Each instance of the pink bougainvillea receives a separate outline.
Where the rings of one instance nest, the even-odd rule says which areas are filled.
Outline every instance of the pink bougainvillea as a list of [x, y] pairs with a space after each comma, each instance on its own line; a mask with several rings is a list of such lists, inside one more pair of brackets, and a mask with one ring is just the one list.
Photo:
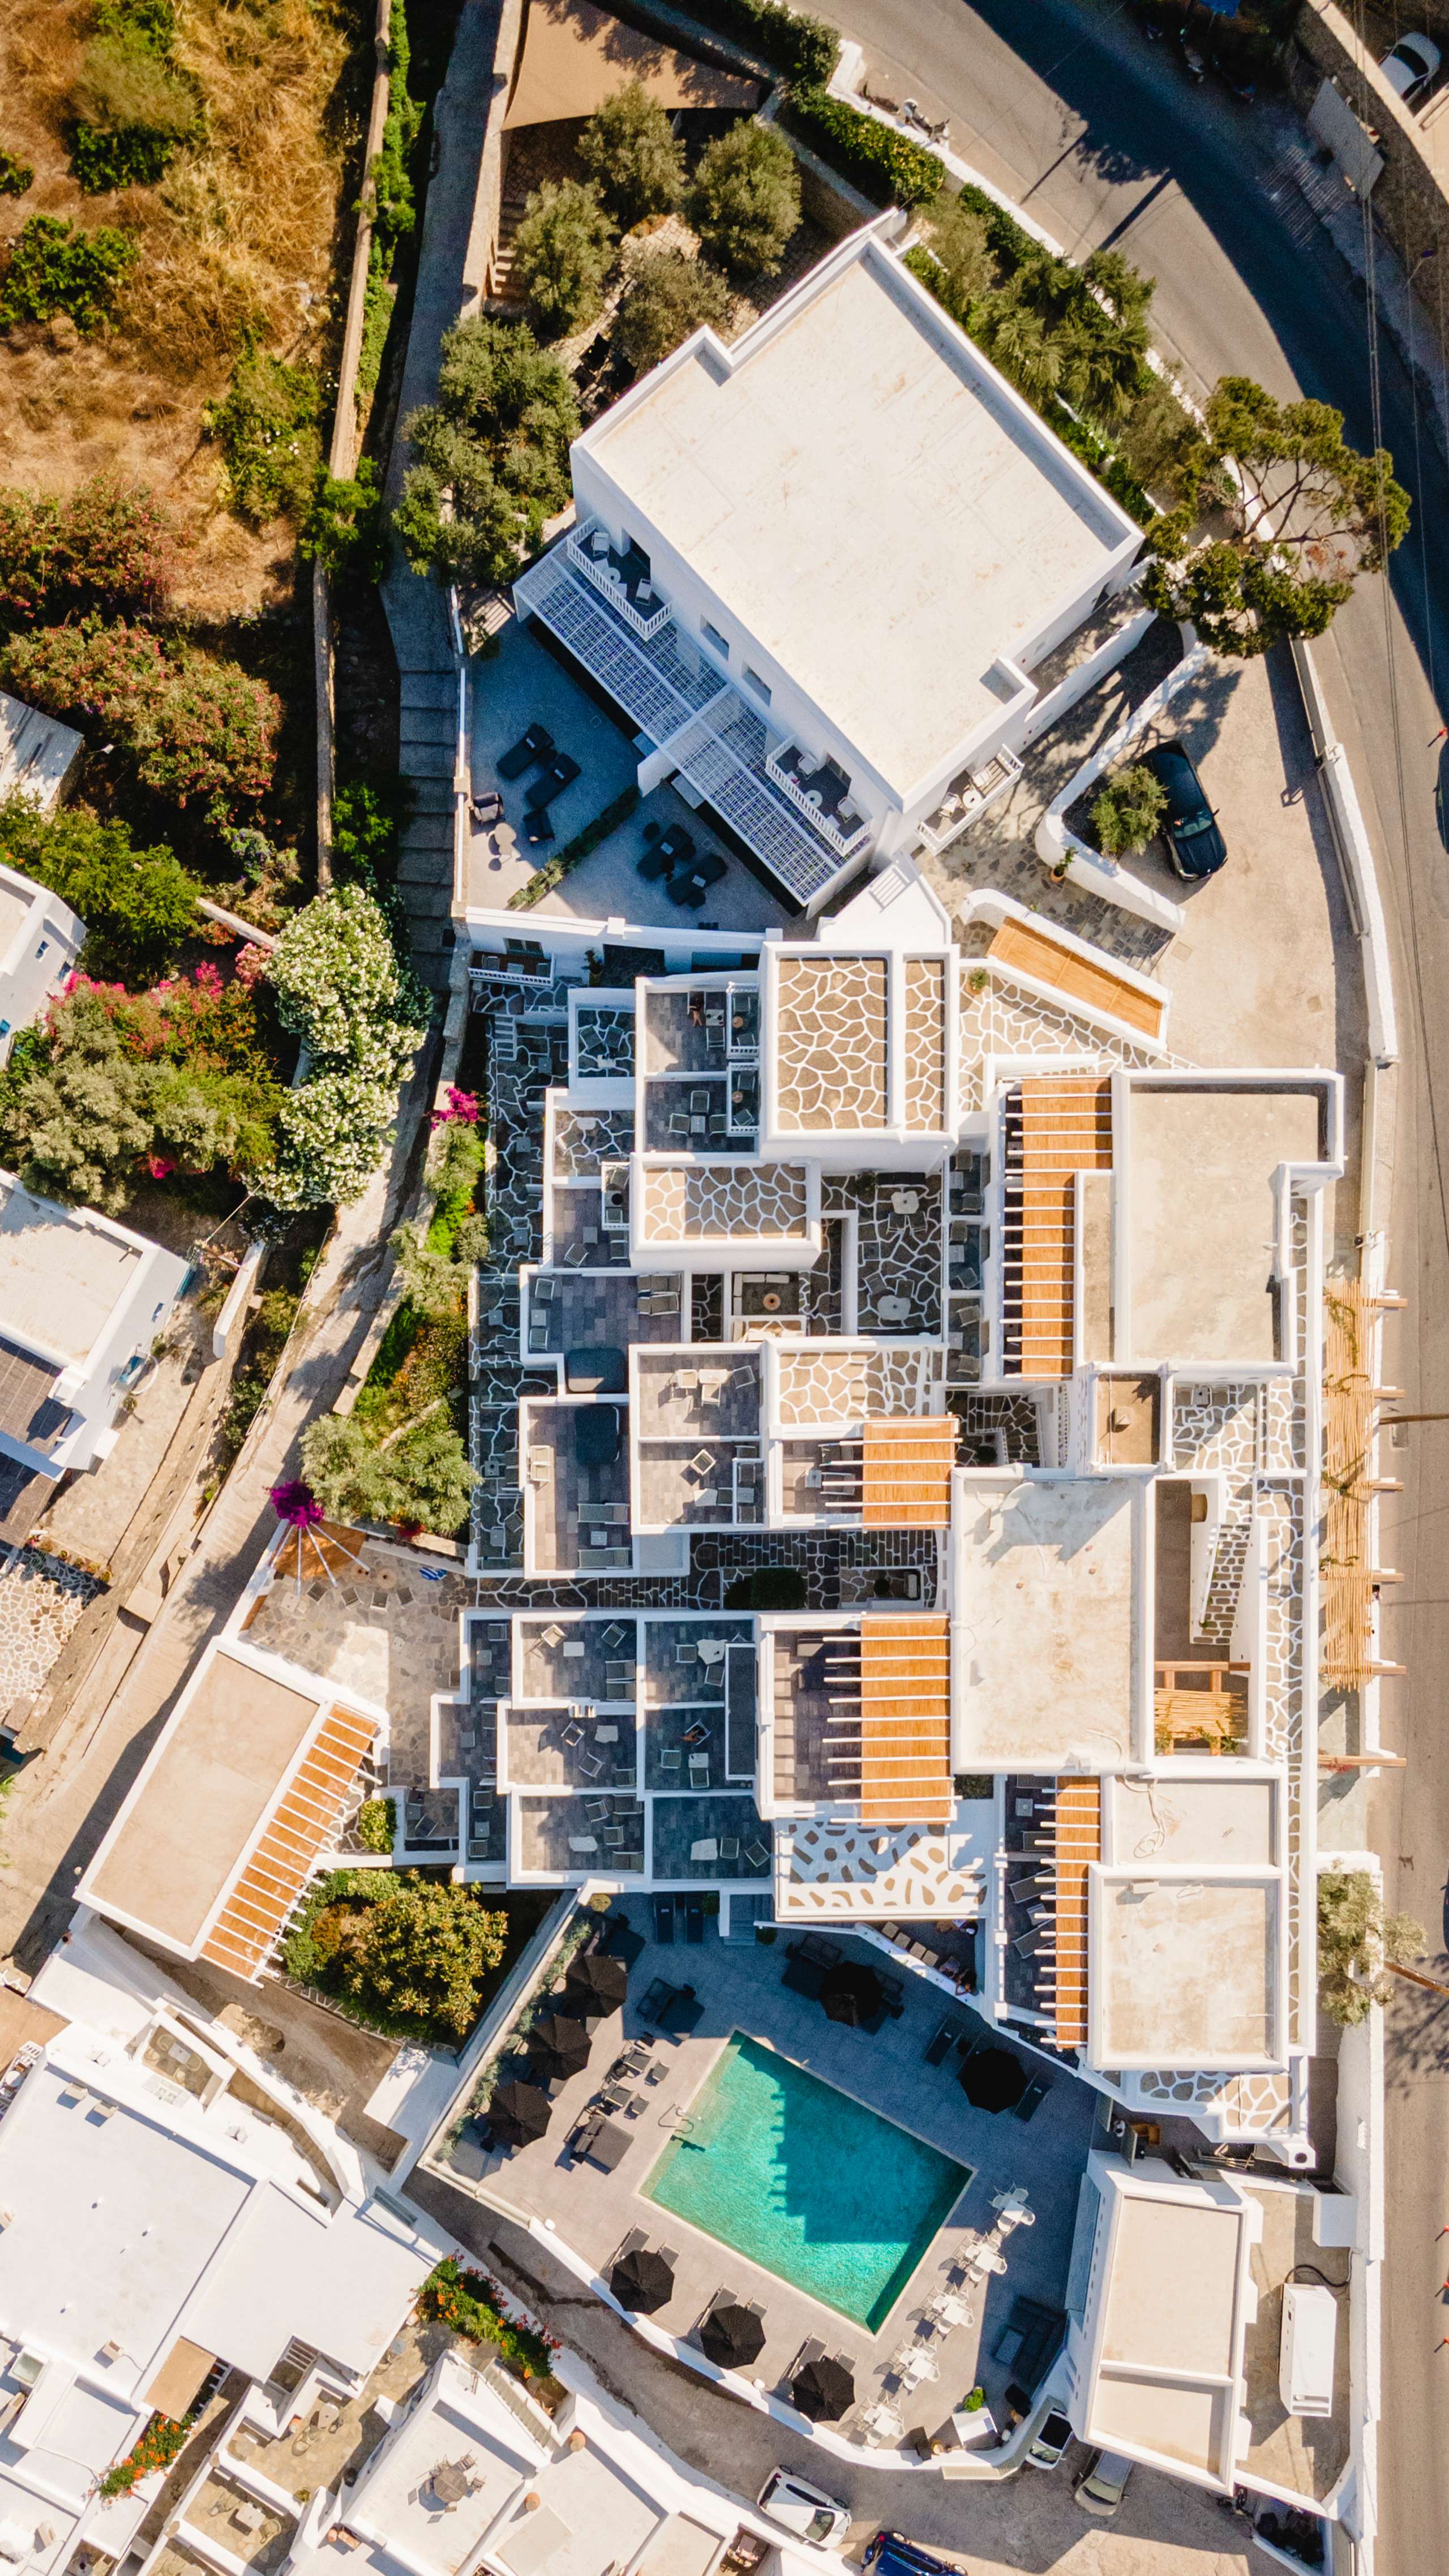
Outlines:
[[249, 943], [243, 946], [236, 957], [234, 969], [235, 980], [249, 991], [265, 975], [268, 959], [266, 950], [257, 945]]
[[454, 1086], [449, 1086], [444, 1107], [432, 1113], [430, 1125], [434, 1128], [453, 1122], [474, 1125], [479, 1122], [480, 1108], [477, 1096], [463, 1091]]
[[323, 1507], [305, 1480], [297, 1479], [281, 1483], [269, 1490], [269, 1498], [280, 1519], [292, 1528], [303, 1528], [318, 1524], [325, 1518]]

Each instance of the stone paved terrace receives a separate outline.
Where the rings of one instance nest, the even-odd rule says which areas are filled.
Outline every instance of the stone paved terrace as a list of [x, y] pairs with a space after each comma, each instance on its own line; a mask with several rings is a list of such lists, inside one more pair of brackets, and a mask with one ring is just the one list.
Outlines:
[[[874, 2036], [829, 2022], [819, 2005], [782, 1987], [787, 1943], [722, 1942], [707, 1917], [701, 1942], [661, 1947], [651, 1936], [630, 1972], [630, 2006], [597, 2025], [588, 2070], [561, 2085], [546, 2138], [505, 2155], [464, 2137], [458, 2173], [511, 2208], [553, 2223], [560, 2238], [602, 2273], [631, 2229], [676, 2250], [675, 2294], [653, 2317], [665, 2331], [687, 2338], [721, 2286], [763, 2307], [767, 2341], [750, 2374], [775, 2390], [808, 2337], [850, 2357], [860, 2404], [888, 2397], [908, 2425], [935, 2431], [978, 2378], [1000, 2413], [1012, 2364], [994, 2351], [1019, 2296], [1056, 2311], [1063, 2307], [1079, 2186], [1096, 2119], [1094, 2095], [1066, 2070], [1031, 2062], [1051, 2090], [1029, 2124], [972, 2108], [950, 2068], [926, 2065], [924, 2051], [944, 2016], [985, 2037], [976, 2016], [907, 1972], [902, 2014]], [[735, 2030], [751, 2034], [973, 2170], [970, 2184], [877, 2333], [870, 2332], [648, 2200], [639, 2191], [683, 2114]], [[1022, 2185], [1036, 2221], [1005, 2238], [1005, 2272], [968, 2297], [972, 2321], [933, 2342], [940, 2376], [910, 2396], [889, 2377], [890, 2356], [913, 2335], [926, 2301], [944, 2288], [950, 2261], [994, 2226], [993, 2195]], [[663, 2079], [632, 2084], [638, 2116], [619, 2115], [632, 2142], [615, 2172], [568, 2160], [562, 2149], [623, 2042], [643, 2031]], [[634, 2006], [657, 1976], [693, 1984], [704, 2008], [696, 2030], [680, 2040], [658, 2040], [639, 2023]], [[633, 1927], [652, 1936], [654, 1914], [647, 1901], [632, 1898], [621, 1906]], [[838, 2429], [860, 2437], [859, 2407]], [[858, 1955], [877, 1965], [880, 1954], [866, 1946]]]
[[878, 1130], [887, 1124], [887, 967], [884, 958], [792, 955], [780, 959], [777, 975], [775, 1045], [776, 1121], [781, 1132]]
[[426, 1780], [430, 1699], [457, 1686], [460, 1648], [459, 1612], [473, 1603], [474, 1587], [460, 1574], [447, 1572], [441, 1582], [425, 1578], [421, 1559], [404, 1546], [367, 1538], [356, 1572], [330, 1582], [320, 1576], [297, 1587], [293, 1577], [280, 1577], [252, 1609], [243, 1629], [247, 1644], [285, 1658], [322, 1679], [358, 1693], [390, 1713], [389, 1773], [394, 1782]]
[[447, 2327], [410, 2321], [400, 2331], [358, 2395], [337, 2409], [330, 2401], [288, 2421], [274, 2438], [243, 2418], [222, 2452], [298, 2499], [355, 2477], [388, 2429], [374, 2403], [380, 2396], [398, 2402], [417, 2386], [441, 2351], [455, 2342]]

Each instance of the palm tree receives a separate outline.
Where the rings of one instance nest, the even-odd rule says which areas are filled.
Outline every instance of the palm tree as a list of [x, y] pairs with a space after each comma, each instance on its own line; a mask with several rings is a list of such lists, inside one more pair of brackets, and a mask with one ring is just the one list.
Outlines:
[[1052, 337], [1040, 315], [1011, 294], [987, 297], [982, 329], [990, 355], [1033, 401], [1055, 392], [1062, 378], [1064, 361], [1061, 345]]

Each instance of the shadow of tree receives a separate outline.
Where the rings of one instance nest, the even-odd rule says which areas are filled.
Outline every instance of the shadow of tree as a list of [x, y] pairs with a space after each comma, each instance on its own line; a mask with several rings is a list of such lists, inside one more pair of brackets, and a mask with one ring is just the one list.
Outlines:
[[[1385, 2051], [1386, 2085], [1400, 2093], [1424, 2075], [1449, 2073], [1449, 1998], [1394, 1979], [1394, 1992], [1385, 2009]], [[1449, 1982], [1449, 1891], [1446, 1891], [1443, 1937], [1447, 1947], [1414, 1963], [1427, 1975]]]

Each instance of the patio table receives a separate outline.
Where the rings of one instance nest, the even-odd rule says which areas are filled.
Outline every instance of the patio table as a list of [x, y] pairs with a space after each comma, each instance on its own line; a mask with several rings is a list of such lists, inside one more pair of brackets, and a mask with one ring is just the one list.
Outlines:
[[978, 2448], [996, 2444], [1000, 2438], [1000, 2431], [990, 2407], [984, 2405], [975, 2410], [959, 2407], [953, 2411], [951, 2422], [958, 2444], [964, 2448]]

